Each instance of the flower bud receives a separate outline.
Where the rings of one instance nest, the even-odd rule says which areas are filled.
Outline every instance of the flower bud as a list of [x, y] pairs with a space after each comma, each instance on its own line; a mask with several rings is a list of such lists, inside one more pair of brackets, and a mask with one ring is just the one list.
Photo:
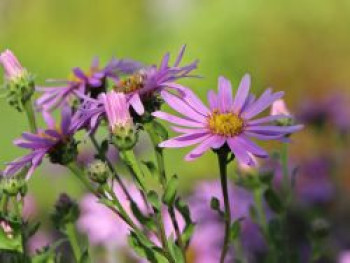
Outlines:
[[7, 89], [7, 100], [10, 105], [14, 107], [19, 111], [22, 111], [25, 103], [29, 100], [33, 94], [35, 89], [34, 80], [33, 76], [24, 68], [22, 66], [14, 55], [9, 49], [0, 54], [0, 63], [4, 69], [5, 73], [5, 86]]
[[275, 121], [277, 125], [282, 126], [290, 126], [294, 125], [295, 121], [294, 117], [291, 114], [286, 105], [284, 100], [282, 99], [278, 99], [280, 100], [276, 100], [272, 105], [271, 110], [271, 114], [272, 116], [277, 115], [283, 115], [286, 117]]
[[25, 180], [16, 178], [5, 178], [1, 180], [1, 184], [0, 184], [2, 191], [6, 194], [10, 196], [15, 196], [19, 193], [23, 196], [26, 194], [27, 190], [27, 186]]
[[9, 223], [8, 222], [4, 220], [0, 220], [0, 227], [7, 237], [7, 238], [12, 239], [13, 237], [13, 230]]
[[107, 183], [106, 182], [109, 176], [109, 172], [108, 167], [106, 163], [101, 161], [102, 160], [94, 160], [89, 166], [88, 171], [88, 175], [90, 179], [94, 182], [101, 184]]
[[128, 150], [134, 147], [138, 139], [137, 132], [135, 131], [133, 122], [129, 112], [129, 107], [126, 99], [125, 94], [112, 91], [106, 94], [102, 94], [102, 99], [105, 109], [108, 121], [112, 139], [112, 143], [120, 150]]
[[59, 198], [55, 205], [55, 210], [52, 216], [52, 219], [55, 226], [59, 229], [64, 228], [66, 224], [71, 223], [75, 223], [78, 218], [80, 213], [79, 208], [76, 202], [71, 199], [67, 194], [63, 193], [61, 194], [60, 194]]

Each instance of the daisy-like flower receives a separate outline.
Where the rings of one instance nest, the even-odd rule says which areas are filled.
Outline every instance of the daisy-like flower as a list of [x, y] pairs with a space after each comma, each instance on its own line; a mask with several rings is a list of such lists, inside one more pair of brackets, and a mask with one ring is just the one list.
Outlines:
[[297, 125], [285, 127], [276, 125], [271, 123], [285, 117], [284, 115], [278, 115], [270, 116], [254, 119], [253, 118], [265, 110], [275, 101], [283, 96], [284, 92], [279, 92], [273, 93], [271, 89], [267, 89], [257, 100], [253, 95], [249, 93], [250, 85], [250, 75], [245, 75], [240, 83], [235, 97], [232, 96], [231, 82], [223, 77], [219, 77], [218, 86], [218, 95], [213, 91], [209, 91], [208, 96], [209, 108], [203, 104], [197, 96], [190, 92], [181, 98], [166, 91], [162, 91], [162, 96], [169, 106], [184, 116], [183, 118], [172, 115], [168, 113], [159, 111], [153, 113], [154, 116], [176, 125], [173, 129], [177, 132], [182, 133], [182, 135], [168, 140], [161, 143], [160, 147], [178, 148], [198, 144], [185, 158], [188, 161], [194, 160], [211, 148], [216, 149], [220, 148], [226, 144], [230, 149], [240, 163], [244, 163], [250, 165], [254, 164], [252, 156], [264, 158], [269, 154], [250, 139], [253, 138], [267, 140], [282, 139], [286, 135], [302, 129], [302, 125]]
[[96, 98], [100, 93], [106, 91], [106, 79], [110, 78], [116, 81], [119, 81], [118, 74], [129, 74], [142, 67], [140, 63], [128, 59], [122, 60], [112, 59], [104, 68], [100, 68], [99, 61], [96, 57], [92, 63], [88, 72], [84, 72], [81, 68], [74, 68], [72, 73], [73, 73], [72, 79], [67, 81], [54, 81], [58, 83], [63, 83], [63, 85], [54, 87], [38, 87], [37, 90], [44, 93], [36, 102], [38, 109], [51, 110], [61, 106], [72, 98], [79, 97], [83, 94], [88, 94], [92, 97]]
[[43, 116], [48, 128], [44, 130], [40, 128], [37, 133], [24, 132], [21, 138], [15, 140], [14, 144], [20, 148], [29, 149], [30, 153], [11, 162], [7, 166], [4, 172], [4, 176], [10, 176], [15, 174], [24, 168], [29, 168], [26, 177], [27, 180], [33, 173], [35, 169], [39, 166], [46, 155], [48, 154], [52, 163], [67, 164], [77, 155], [76, 143], [72, 136], [75, 131], [72, 127], [72, 116], [71, 109], [67, 104], [62, 108], [61, 117], [61, 124], [57, 126], [52, 116], [47, 112], [43, 112]]
[[138, 115], [142, 115], [145, 110], [144, 104], [147, 99], [156, 92], [170, 86], [168, 84], [185, 77], [191, 77], [190, 72], [197, 68], [197, 60], [187, 65], [181, 67], [180, 65], [186, 46], [184, 45], [181, 49], [176, 59], [175, 63], [171, 66], [169, 64], [170, 54], [168, 53], [164, 56], [158, 68], [156, 65], [148, 67], [136, 71], [127, 77], [116, 82], [115, 91], [126, 93], [129, 102]]

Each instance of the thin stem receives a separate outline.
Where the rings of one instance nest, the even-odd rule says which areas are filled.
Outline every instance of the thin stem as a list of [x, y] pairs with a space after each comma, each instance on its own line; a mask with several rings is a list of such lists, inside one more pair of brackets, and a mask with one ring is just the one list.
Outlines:
[[227, 161], [228, 153], [227, 151], [223, 149], [222, 151], [218, 152], [218, 161], [219, 165], [220, 173], [221, 184], [224, 202], [225, 214], [224, 212], [225, 230], [224, 242], [220, 258], [220, 263], [224, 263], [225, 258], [229, 248], [230, 238], [229, 232], [230, 232], [231, 219], [231, 215], [229, 199], [228, 193], [227, 172]]
[[176, 262], [173, 258], [170, 252], [170, 249], [167, 240], [165, 229], [164, 227], [163, 220], [161, 212], [157, 212], [156, 215], [156, 219], [158, 226], [159, 235], [161, 240], [162, 246], [164, 250], [165, 255], [169, 261], [171, 263], [176, 263]]
[[65, 232], [68, 238], [74, 255], [76, 262], [79, 262], [82, 254], [77, 235], [75, 227], [73, 223], [67, 223], [65, 227]]
[[31, 99], [28, 99], [23, 105], [25, 111], [27, 116], [27, 118], [29, 125], [30, 129], [32, 133], [36, 133], [37, 131], [37, 127], [35, 114], [33, 108], [32, 102]]
[[[156, 134], [153, 123], [151, 122], [152, 123], [148, 123], [144, 124], [145, 129], [147, 132], [150, 138], [153, 145], [159, 173], [159, 181], [161, 182], [163, 190], [164, 191], [166, 187], [167, 179], [166, 175], [164, 157], [162, 148], [158, 147], [159, 142], [160, 144], [160, 139], [158, 135]], [[174, 227], [179, 246], [182, 252], [183, 257], [185, 263], [187, 262], [186, 255], [186, 247], [184, 243], [183, 242], [181, 232], [175, 214], [175, 210], [173, 204], [168, 206], [168, 211], [170, 215], [172, 223]]]
[[84, 173], [84, 171], [79, 168], [79, 167], [75, 162], [71, 162], [71, 163], [67, 165], [67, 169], [68, 167], [75, 176], [82, 182], [89, 191], [93, 193], [97, 196], [99, 196], [99, 194], [90, 183]]
[[165, 187], [167, 181], [165, 169], [163, 154], [163, 149], [157, 145], [161, 142], [159, 137], [156, 133], [153, 124], [151, 123], [153, 122], [144, 124], [144, 127], [148, 134], [151, 140], [153, 145], [156, 158], [158, 166], [159, 175], [159, 179], [163, 187]]
[[289, 197], [290, 189], [291, 185], [289, 176], [288, 159], [288, 143], [283, 143], [282, 146], [281, 161], [282, 165], [283, 181], [283, 189], [288, 198]]
[[132, 201], [133, 200], [131, 196], [121, 178], [118, 174], [109, 158], [103, 153], [102, 152], [100, 147], [99, 144], [94, 136], [94, 135], [90, 134], [90, 139], [92, 143], [99, 155], [102, 160], [105, 161], [115, 179], [116, 179], [121, 188], [128, 199], [128, 200]]
[[267, 221], [265, 211], [263, 205], [263, 189], [260, 187], [256, 189], [254, 189], [253, 194], [256, 207], [257, 211], [257, 215], [258, 217], [259, 223], [265, 236], [267, 235]]
[[146, 191], [145, 185], [143, 183], [143, 178], [144, 176], [140, 166], [137, 160], [133, 150], [128, 150], [124, 151], [121, 151], [120, 154], [121, 155], [124, 162], [132, 175], [139, 185], [143, 191]]

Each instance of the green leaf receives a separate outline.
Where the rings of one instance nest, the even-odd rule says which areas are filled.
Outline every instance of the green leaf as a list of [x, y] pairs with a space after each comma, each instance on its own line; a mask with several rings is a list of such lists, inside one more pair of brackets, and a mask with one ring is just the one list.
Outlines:
[[57, 261], [58, 256], [56, 253], [56, 249], [64, 242], [68, 240], [66, 239], [61, 239], [50, 245], [50, 247], [46, 247], [45, 249], [34, 256], [32, 257], [31, 262], [32, 263], [47, 263], [62, 262], [58, 260]]
[[12, 229], [12, 233], [10, 234], [5, 233], [5, 232], [1, 226], [0, 229], [0, 250], [9, 250], [19, 252], [21, 253], [23, 251], [22, 248], [22, 236], [19, 230], [16, 230], [11, 227]]
[[147, 197], [148, 201], [150, 202], [153, 207], [159, 211], [161, 207], [161, 205], [158, 195], [155, 191], [152, 190], [148, 192]]
[[148, 174], [153, 175], [154, 175], [158, 174], [158, 170], [154, 162], [150, 161], [141, 161], [142, 164], [147, 168]]
[[79, 261], [79, 263], [88, 263], [89, 261], [89, 253], [87, 248], [83, 253]]
[[191, 223], [190, 223], [188, 224], [187, 224], [182, 233], [182, 239], [185, 244], [187, 244], [190, 240], [194, 232], [195, 228], [195, 224]]
[[131, 202], [131, 209], [134, 215], [142, 225], [146, 226], [148, 229], [153, 231], [157, 229], [156, 223], [155, 223], [153, 219], [146, 216], [141, 212], [139, 208], [135, 202]]
[[168, 245], [170, 252], [172, 256], [175, 260], [176, 263], [183, 263], [185, 262], [182, 254], [181, 248], [174, 242], [174, 238], [170, 237], [168, 241]]
[[166, 205], [171, 206], [174, 202], [176, 197], [178, 185], [178, 179], [177, 175], [173, 175], [169, 181], [168, 181], [163, 197], [163, 201]]
[[160, 123], [156, 121], [153, 121], [153, 128], [154, 128], [157, 135], [163, 140], [167, 140], [169, 138], [167, 129]]
[[103, 140], [100, 147], [100, 156], [106, 156], [104, 155], [108, 152], [109, 146], [109, 142], [106, 138], [106, 140]]
[[239, 237], [241, 230], [240, 220], [239, 219], [237, 220], [231, 224], [230, 229], [230, 240], [235, 240]]
[[280, 199], [276, 193], [270, 188], [266, 190], [264, 194], [265, 199], [267, 202], [269, 206], [274, 212], [279, 213], [283, 212], [284, 208], [282, 203]]

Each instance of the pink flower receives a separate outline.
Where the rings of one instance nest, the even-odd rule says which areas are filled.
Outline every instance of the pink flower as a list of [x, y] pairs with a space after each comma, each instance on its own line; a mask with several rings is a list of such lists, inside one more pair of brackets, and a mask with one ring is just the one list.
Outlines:
[[0, 54], [0, 63], [3, 67], [5, 71], [5, 77], [9, 80], [13, 80], [19, 78], [25, 73], [26, 73], [26, 69], [22, 67], [22, 66], [12, 51], [8, 50], [6, 50]]
[[291, 114], [286, 105], [284, 100], [282, 99], [278, 99], [280, 100], [276, 100], [272, 105], [271, 110], [271, 115], [280, 115], [291, 116]]

